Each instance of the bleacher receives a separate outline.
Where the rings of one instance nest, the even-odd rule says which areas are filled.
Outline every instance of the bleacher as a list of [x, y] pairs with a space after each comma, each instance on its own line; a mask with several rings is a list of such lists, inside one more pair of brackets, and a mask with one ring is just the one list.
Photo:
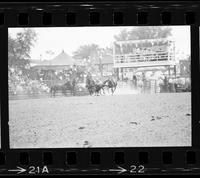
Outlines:
[[[114, 67], [118, 68], [119, 67], [137, 67], [145, 66], [143, 67], [150, 66], [158, 66], [171, 65], [175, 65], [175, 57], [174, 44], [172, 41], [166, 42], [162, 44], [153, 44], [153, 41], [158, 41], [157, 40], [153, 39], [155, 40], [149, 40], [150, 41], [152, 42], [152, 45], [146, 45], [147, 42], [148, 44], [148, 40], [146, 40], [147, 41], [142, 40], [140, 41], [136, 40], [137, 44], [141, 44], [139, 46], [129, 47], [132, 45], [130, 44], [135, 45], [134, 40], [129, 42], [129, 43], [125, 41], [115, 42], [120, 44], [120, 48], [116, 51], [114, 46]], [[125, 47], [125, 45], [129, 45], [128, 50], [123, 50], [123, 47]], [[161, 39], [159, 40], [164, 40], [162, 39]], [[125, 52], [122, 51], [127, 51]]]

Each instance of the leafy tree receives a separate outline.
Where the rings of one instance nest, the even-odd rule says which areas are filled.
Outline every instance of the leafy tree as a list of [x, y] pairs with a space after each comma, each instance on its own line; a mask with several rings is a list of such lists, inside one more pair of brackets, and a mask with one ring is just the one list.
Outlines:
[[[98, 45], [94, 44], [88, 44], [90, 45], [85, 45], [81, 46], [74, 52], [74, 56], [73, 57], [78, 60], [83, 62], [85, 67], [85, 68], [84, 72], [86, 73], [90, 71], [90, 72], [94, 73], [96, 72], [100, 72], [102, 76], [103, 66], [102, 68], [101, 58], [105, 55], [112, 55], [112, 48], [107, 47], [105, 48], [100, 48]], [[97, 66], [94, 66], [98, 64], [98, 68]]]
[[120, 34], [114, 36], [114, 38], [118, 41], [124, 41], [129, 39], [129, 31], [128, 33], [127, 29], [123, 29], [120, 33]]
[[149, 26], [145, 26], [143, 27], [135, 27], [131, 30], [130, 31], [124, 30], [121, 31], [120, 34], [114, 36], [114, 37], [116, 40], [116, 41], [133, 40], [150, 39], [165, 38], [171, 35], [171, 28], [169, 27], [164, 27], [158, 26], [160, 27]]
[[95, 67], [93, 63], [95, 59], [96, 60], [97, 59], [99, 50], [100, 49], [98, 45], [94, 44], [90, 44], [88, 45], [84, 45], [79, 47], [73, 54], [74, 59], [75, 59], [80, 62], [84, 64], [85, 68], [85, 72], [87, 73], [89, 71], [95, 71]]
[[[154, 39], [165, 38], [171, 35], [171, 28], [169, 27], [163, 27], [146, 26], [142, 27], [135, 27], [129, 31], [126, 30], [122, 30], [119, 34], [114, 36], [115, 40], [118, 41], [137, 40]], [[119, 53], [128, 53], [133, 50], [132, 49], [132, 48], [136, 48], [136, 45], [134, 44], [130, 44], [126, 45], [123, 45], [122, 49], [119, 45], [116, 45], [116, 52]], [[153, 45], [149, 42], [144, 42], [146, 43], [138, 44], [137, 43], [137, 47], [149, 47]], [[162, 45], [166, 42], [163, 41], [162, 43], [162, 41], [158, 43], [158, 45]]]
[[110, 47], [105, 47], [107, 48], [102, 48], [101, 51], [103, 56], [108, 55], [112, 55], [113, 51], [114, 50]]
[[99, 48], [99, 46], [95, 44], [91, 44], [89, 45], [85, 45], [81, 46], [73, 53], [73, 57], [76, 59], [85, 59], [87, 60], [93, 56], [98, 52]]
[[21, 32], [17, 33], [16, 38], [14, 38], [9, 35], [8, 38], [8, 66], [11, 67], [19, 69], [23, 72], [30, 67], [30, 62], [29, 60], [30, 56], [29, 56], [31, 48], [32, 47], [34, 46], [34, 42], [36, 42], [36, 38], [37, 36], [34, 30], [30, 29], [25, 29]]

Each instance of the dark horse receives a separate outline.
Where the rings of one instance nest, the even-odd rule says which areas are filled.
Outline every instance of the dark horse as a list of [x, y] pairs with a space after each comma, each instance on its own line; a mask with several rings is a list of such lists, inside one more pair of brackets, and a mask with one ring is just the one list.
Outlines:
[[104, 86], [106, 85], [102, 84], [99, 84], [95, 83], [95, 82], [92, 78], [88, 78], [86, 81], [86, 87], [88, 90], [90, 95], [93, 95], [94, 94], [98, 96], [103, 91], [104, 94]]
[[59, 91], [61, 91], [63, 95], [65, 95], [66, 97], [67, 93], [65, 92], [69, 91], [72, 93], [70, 94], [74, 96], [75, 94], [75, 83], [68, 81], [66, 83], [61, 85], [57, 85], [51, 86], [50, 90], [51, 96], [51, 97], [55, 97], [56, 93]]
[[105, 94], [104, 87], [107, 85], [103, 84], [95, 84], [94, 89], [94, 91], [97, 96], [101, 94], [102, 94], [103, 91], [103, 94]]
[[111, 90], [112, 95], [113, 95], [115, 91], [117, 86], [117, 82], [116, 82], [112, 79], [108, 79], [104, 81], [103, 84], [105, 86], [108, 88], [108, 92], [110, 88]]

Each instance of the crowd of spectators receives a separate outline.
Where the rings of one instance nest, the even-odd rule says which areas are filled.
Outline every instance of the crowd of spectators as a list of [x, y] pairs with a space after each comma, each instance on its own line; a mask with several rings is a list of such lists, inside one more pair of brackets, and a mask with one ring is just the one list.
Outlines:
[[167, 50], [167, 46], [155, 46], [153, 47], [149, 47], [137, 48], [133, 48], [132, 52], [130, 53], [134, 54], [138, 54], [141, 55], [142, 54], [143, 55], [148, 54], [152, 54], [162, 52], [166, 52]]
[[30, 69], [28, 72], [24, 73], [20, 70], [15, 68], [9, 68], [8, 74], [9, 88], [9, 94], [12, 95], [21, 95], [19, 94], [29, 95], [45, 93], [48, 93], [52, 85], [61, 84], [65, 83], [67, 81], [72, 80], [75, 78], [77, 82], [79, 82], [83, 81], [84, 75], [85, 74], [81, 71], [73, 70], [71, 69], [67, 70], [63, 70], [59, 72], [52, 69], [44, 70], [40, 70]]
[[12, 68], [8, 70], [8, 76], [9, 94], [12, 95], [21, 95], [19, 94], [30, 95], [37, 94], [49, 92], [49, 87], [45, 84], [39, 81], [40, 80], [35, 80], [31, 79], [28, 75], [23, 75], [21, 70], [16, 69]]

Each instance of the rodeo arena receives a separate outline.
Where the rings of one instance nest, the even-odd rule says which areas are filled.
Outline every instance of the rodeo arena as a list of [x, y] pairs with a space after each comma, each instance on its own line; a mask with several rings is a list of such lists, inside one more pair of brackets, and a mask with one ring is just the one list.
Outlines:
[[[125, 94], [129, 93], [133, 94], [142, 93], [152, 93], [175, 92], [187, 92], [191, 91], [190, 80], [190, 74], [183, 71], [189, 69], [190, 61], [183, 60], [178, 63], [175, 60], [175, 46], [174, 42], [166, 39], [154, 39], [150, 40], [143, 40], [123, 41], [115, 42], [113, 45], [113, 55], [101, 56], [96, 60], [94, 64], [97, 68], [97, 72], [78, 70], [77, 68], [83, 69], [84, 68], [83, 64], [77, 62], [63, 51], [52, 60], [38, 61], [40, 60], [33, 60], [32, 67], [35, 71], [34, 76], [27, 78], [21, 77], [19, 72], [16, 74], [14, 70], [8, 74], [16, 76], [16, 80], [10, 82], [9, 89], [9, 93], [10, 99], [24, 98], [29, 97], [52, 97], [64, 95], [65, 96], [96, 95], [96, 96], [108, 94], [110, 88], [111, 94]], [[127, 53], [123, 48], [125, 46], [133, 47], [132, 51]], [[120, 53], [116, 53], [116, 48], [119, 48]], [[177, 73], [177, 64], [179, 68], [179, 73]], [[137, 48], [141, 43], [143, 47]]]
[[[186, 59], [176, 61], [175, 46], [175, 42], [167, 38], [157, 39], [117, 41], [113, 42], [112, 53], [105, 55], [100, 55], [88, 60], [93, 61], [91, 67], [86, 66], [85, 59], [75, 60], [63, 50], [51, 60], [37, 60], [31, 59], [31, 68], [33, 72], [26, 77], [22, 76], [20, 71], [9, 69], [9, 106], [16, 109], [10, 109], [9, 114], [12, 118], [9, 122], [11, 133], [11, 147], [17, 148], [30, 147], [34, 148], [51, 147], [94, 147], [153, 146], [189, 146], [191, 143], [190, 120], [191, 116], [190, 95], [191, 90], [190, 71], [190, 60]], [[17, 113], [13, 111], [24, 111]]]

